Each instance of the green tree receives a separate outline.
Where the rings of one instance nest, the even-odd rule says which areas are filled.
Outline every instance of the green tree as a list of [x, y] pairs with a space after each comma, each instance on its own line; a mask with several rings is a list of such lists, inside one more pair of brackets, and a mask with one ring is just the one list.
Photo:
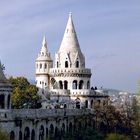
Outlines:
[[130, 138], [124, 135], [113, 133], [109, 134], [108, 134], [105, 140], [132, 140]]
[[0, 140], [9, 140], [9, 135], [5, 132], [2, 131], [0, 127]]
[[37, 104], [38, 106], [37, 102], [39, 101], [40, 97], [37, 93], [38, 90], [35, 85], [31, 85], [26, 78], [22, 77], [15, 77], [17, 78], [10, 77], [9, 80], [13, 86], [12, 102], [12, 107], [15, 108], [19, 109], [22, 108], [36, 108], [38, 107]]

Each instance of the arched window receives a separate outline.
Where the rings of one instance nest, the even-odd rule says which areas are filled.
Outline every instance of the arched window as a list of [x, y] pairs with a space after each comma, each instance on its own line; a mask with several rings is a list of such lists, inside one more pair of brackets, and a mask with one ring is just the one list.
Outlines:
[[4, 109], [4, 104], [5, 96], [4, 95], [0, 95], [0, 109]]
[[52, 123], [50, 126], [49, 134], [52, 136], [54, 133], [54, 127]]
[[65, 61], [65, 68], [68, 68], [68, 61]]
[[62, 135], [65, 134], [65, 124], [63, 122], [61, 130], [62, 131]]
[[48, 139], [48, 128], [46, 128], [46, 140]]
[[57, 60], [57, 69], [59, 66], [59, 64]]
[[44, 128], [41, 124], [41, 126], [39, 130], [39, 140], [44, 140]]
[[53, 88], [54, 89], [55, 89], [57, 85], [56, 86], [56, 82], [54, 78], [51, 79], [51, 84]]
[[85, 103], [85, 108], [88, 108], [88, 100], [86, 100]]
[[93, 100], [91, 100], [90, 108], [93, 108]]
[[15, 140], [15, 135], [14, 131], [11, 131], [10, 134], [10, 140]]
[[55, 127], [55, 137], [56, 139], [59, 135], [59, 131], [57, 127]]
[[24, 131], [24, 140], [30, 140], [30, 131], [29, 127], [26, 127]]
[[31, 133], [31, 140], [35, 140], [35, 133], [34, 128]]
[[59, 81], [59, 88], [62, 89], [63, 89], [63, 85], [62, 81]]
[[70, 121], [69, 126], [69, 133], [72, 134], [73, 129], [72, 124]]
[[91, 82], [87, 81], [87, 89], [90, 89], [90, 83]]
[[40, 64], [40, 70], [42, 68], [42, 64]]
[[79, 85], [79, 89], [83, 89], [84, 88], [84, 84], [83, 80], [80, 80]]
[[8, 95], [7, 106], [8, 110], [10, 107], [10, 95]]
[[74, 80], [73, 83], [73, 89], [77, 89], [77, 80]]
[[45, 62], [44, 68], [46, 69], [47, 68], [47, 64]]
[[68, 89], [68, 82], [66, 81], [64, 81], [64, 89]]
[[79, 68], [79, 61], [76, 61], [76, 68]]
[[76, 104], [76, 108], [79, 109], [80, 109], [80, 99], [78, 98], [75, 100]]

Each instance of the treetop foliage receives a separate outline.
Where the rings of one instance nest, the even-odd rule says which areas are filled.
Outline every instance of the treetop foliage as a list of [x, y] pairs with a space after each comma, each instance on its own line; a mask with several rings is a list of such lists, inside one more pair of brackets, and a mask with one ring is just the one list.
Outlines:
[[37, 108], [37, 102], [39, 101], [40, 97], [37, 93], [38, 91], [37, 87], [35, 85], [31, 85], [25, 77], [15, 77], [17, 78], [10, 77], [9, 80], [13, 87], [12, 102], [12, 107], [15, 108], [19, 109], [22, 108]]

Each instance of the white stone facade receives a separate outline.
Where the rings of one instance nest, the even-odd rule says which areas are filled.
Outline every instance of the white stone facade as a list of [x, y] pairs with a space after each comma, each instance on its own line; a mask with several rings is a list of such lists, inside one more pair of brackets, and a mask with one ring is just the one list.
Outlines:
[[[60, 140], [67, 131], [71, 135], [75, 130], [86, 129], [88, 125], [93, 128], [95, 126], [94, 119], [95, 121], [94, 109], [92, 109], [96, 103], [97, 104], [102, 106], [108, 103], [108, 96], [98, 93], [90, 88], [91, 70], [85, 67], [85, 58], [80, 48], [72, 19], [72, 15], [70, 14], [62, 42], [59, 50], [56, 54], [54, 68], [53, 65], [53, 61], [47, 48], [47, 43], [45, 37], [44, 37], [41, 50], [36, 60], [36, 85], [39, 89], [39, 93], [42, 97], [42, 104], [44, 109], [11, 109], [11, 99], [12, 87], [7, 81], [4, 75], [1, 64], [0, 65], [0, 127], [8, 133], [10, 140], [38, 140], [53, 139], [60, 137]], [[92, 115], [92, 120], [90, 123], [88, 117]], [[58, 109], [54, 109], [55, 105], [60, 105]], [[80, 121], [82, 117], [82, 122]]]
[[[52, 60], [50, 57], [50, 53], [49, 53], [47, 48], [46, 41], [43, 40], [43, 43], [41, 51], [38, 58], [36, 60], [36, 85], [40, 90], [40, 95], [42, 95], [44, 101], [44, 95], [50, 95], [49, 98], [51, 100], [61, 104], [61, 103], [65, 104], [65, 107], [70, 108], [92, 108], [93, 100], [97, 100], [94, 98], [98, 98], [98, 96], [95, 92], [95, 91], [91, 90], [90, 85], [91, 71], [90, 69], [85, 67], [85, 57], [82, 52], [79, 44], [75, 29], [72, 18], [72, 14], [70, 13], [62, 41], [60, 47], [58, 51], [55, 55], [55, 59], [54, 66], [52, 64]], [[47, 69], [44, 69], [44, 65], [47, 64]], [[46, 56], [42, 55], [42, 53], [47, 55]], [[104, 96], [102, 99], [105, 100]], [[71, 104], [75, 104], [76, 105], [71, 105]], [[43, 107], [45, 107], [44, 104]]]

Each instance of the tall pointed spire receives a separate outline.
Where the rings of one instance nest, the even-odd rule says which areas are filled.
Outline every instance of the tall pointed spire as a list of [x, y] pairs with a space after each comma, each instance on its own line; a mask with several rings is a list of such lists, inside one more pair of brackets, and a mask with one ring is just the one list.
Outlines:
[[65, 52], [73, 51], [75, 52], [80, 51], [80, 48], [79, 44], [75, 30], [72, 18], [72, 14], [70, 11], [68, 20], [64, 34], [63, 39], [61, 43], [61, 45], [59, 51], [60, 52], [62, 52], [67, 51]]
[[44, 35], [43, 39], [42, 44], [41, 52], [46, 53], [48, 52], [47, 45], [47, 43], [45, 35]]
[[5, 82], [6, 80], [6, 78], [3, 72], [3, 68], [0, 60], [0, 82]]

